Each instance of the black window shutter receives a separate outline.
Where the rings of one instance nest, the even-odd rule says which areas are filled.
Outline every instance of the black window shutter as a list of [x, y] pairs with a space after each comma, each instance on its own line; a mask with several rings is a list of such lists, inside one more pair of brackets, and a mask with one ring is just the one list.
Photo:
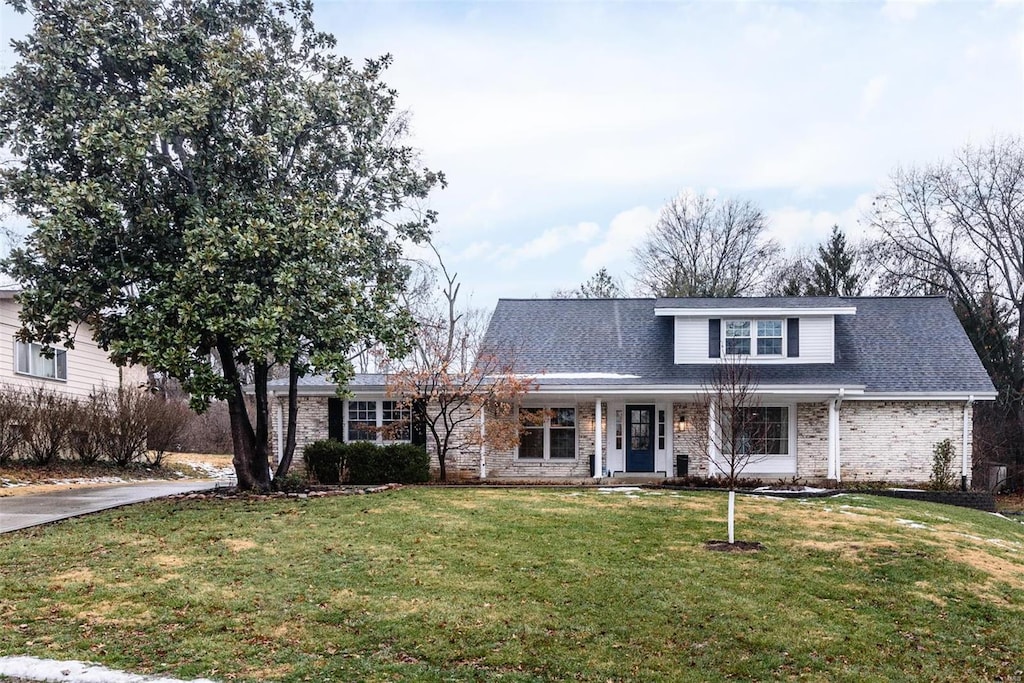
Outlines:
[[799, 357], [799, 318], [787, 318], [787, 338], [788, 336], [787, 353], [787, 357]]
[[709, 319], [709, 358], [717, 358], [721, 357], [721, 319]]
[[344, 404], [342, 399], [334, 398], [328, 398], [328, 438], [334, 439], [341, 442], [344, 442]]
[[425, 413], [425, 401], [421, 399], [414, 400], [411, 416], [411, 444], [426, 448], [426, 437], [427, 435]]

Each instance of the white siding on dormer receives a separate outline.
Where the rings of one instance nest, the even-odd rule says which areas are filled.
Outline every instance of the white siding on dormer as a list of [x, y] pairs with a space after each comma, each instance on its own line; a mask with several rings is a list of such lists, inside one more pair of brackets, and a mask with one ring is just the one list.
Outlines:
[[[807, 317], [791, 316], [800, 318], [799, 349], [799, 356], [794, 358], [786, 357], [747, 357], [750, 362], [760, 364], [791, 364], [834, 363], [834, 315], [820, 315]], [[709, 318], [685, 317], [676, 317], [674, 321], [674, 358], [676, 364], [703, 364], [719, 362], [718, 358], [711, 358], [709, 352]], [[788, 348], [788, 330], [785, 318], [773, 317], [768, 319], [783, 321], [784, 351]], [[725, 328], [724, 323], [721, 330], [721, 340], [724, 340]], [[757, 318], [736, 318], [747, 320], [757, 320]]]
[[702, 363], [707, 363], [709, 356], [709, 324], [707, 318], [691, 318], [675, 317], [675, 354], [675, 364]]
[[787, 360], [805, 363], [834, 363], [834, 316], [829, 316], [800, 318], [800, 357]]

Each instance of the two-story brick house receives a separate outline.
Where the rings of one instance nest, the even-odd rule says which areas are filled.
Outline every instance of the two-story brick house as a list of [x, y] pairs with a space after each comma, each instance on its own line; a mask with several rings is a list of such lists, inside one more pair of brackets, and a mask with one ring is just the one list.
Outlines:
[[[520, 410], [538, 411], [539, 420], [525, 428], [518, 448], [501, 451], [474, 448], [457, 454], [448, 469], [470, 476], [501, 479], [606, 477], [624, 474], [663, 476], [716, 474], [722, 455], [694, 434], [695, 428], [722, 430], [714, 413], [696, 418], [717, 364], [742, 360], [755, 374], [759, 417], [770, 435], [743, 473], [764, 479], [926, 481], [930, 473], [934, 444], [948, 438], [957, 446], [957, 471], [970, 478], [973, 402], [995, 399], [996, 391], [947, 300], [937, 297], [899, 298], [782, 297], [717, 299], [500, 300], [482, 344], [491, 353], [514, 353], [516, 372], [533, 377], [534, 389], [523, 398]], [[359, 428], [404, 419], [399, 401], [386, 395], [384, 376], [357, 376], [347, 400], [332, 398], [336, 388], [313, 376], [300, 384], [299, 444], [332, 435], [343, 440], [378, 439], [377, 433]]]

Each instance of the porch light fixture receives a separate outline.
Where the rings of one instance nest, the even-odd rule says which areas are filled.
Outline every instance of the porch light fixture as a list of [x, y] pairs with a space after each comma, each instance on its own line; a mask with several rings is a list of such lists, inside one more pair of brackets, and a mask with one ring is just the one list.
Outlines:
[[684, 431], [686, 428], [686, 419], [685, 412], [681, 412], [678, 419], [677, 426], [677, 431]]

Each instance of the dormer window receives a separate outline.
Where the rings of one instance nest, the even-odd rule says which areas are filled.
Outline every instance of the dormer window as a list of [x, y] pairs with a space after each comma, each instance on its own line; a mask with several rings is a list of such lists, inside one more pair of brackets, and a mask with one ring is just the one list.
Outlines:
[[725, 320], [724, 351], [725, 356], [745, 355], [750, 356], [783, 356], [783, 320]]
[[749, 355], [751, 352], [751, 326], [750, 321], [742, 321], [726, 320], [725, 347], [725, 355]]
[[761, 320], [757, 322], [757, 355], [761, 356], [768, 355], [777, 355], [781, 356], [783, 352], [783, 324], [781, 320]]

